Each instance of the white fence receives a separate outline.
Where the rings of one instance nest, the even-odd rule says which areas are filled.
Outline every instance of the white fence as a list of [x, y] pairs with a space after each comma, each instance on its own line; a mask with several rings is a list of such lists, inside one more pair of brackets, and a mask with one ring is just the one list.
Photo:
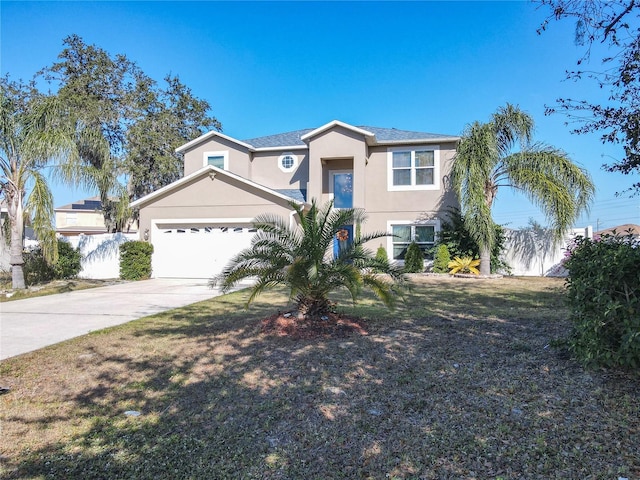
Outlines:
[[104, 279], [119, 278], [119, 261], [120, 257], [119, 246], [124, 242], [138, 239], [138, 233], [133, 234], [116, 233], [112, 234], [84, 235], [65, 237], [74, 248], [79, 248], [82, 255], [82, 268], [79, 274], [79, 278]]
[[537, 230], [533, 229], [511, 230], [506, 231], [507, 236], [506, 247], [503, 257], [506, 262], [511, 268], [511, 274], [519, 276], [566, 276], [567, 272], [562, 265], [568, 243], [577, 236], [593, 238], [592, 226], [584, 228], [575, 228], [568, 232], [560, 244], [554, 245], [550, 233], [545, 229]]

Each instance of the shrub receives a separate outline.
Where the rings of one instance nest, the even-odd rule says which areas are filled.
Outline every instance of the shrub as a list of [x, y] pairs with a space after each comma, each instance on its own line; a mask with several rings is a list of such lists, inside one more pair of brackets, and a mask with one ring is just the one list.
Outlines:
[[[447, 212], [449, 218], [442, 222], [441, 229], [438, 233], [438, 245], [445, 244], [449, 251], [450, 257], [467, 257], [478, 258], [480, 255], [480, 250], [464, 223], [464, 219], [459, 209], [455, 208], [449, 208]], [[502, 272], [510, 273], [510, 268], [502, 258], [502, 253], [505, 249], [506, 245], [506, 236], [504, 228], [500, 225], [494, 223], [494, 228], [495, 242], [491, 251], [491, 273]]]
[[74, 249], [69, 242], [58, 239], [58, 262], [54, 265], [55, 275], [57, 279], [65, 279], [77, 277], [82, 267], [81, 263], [82, 261], [82, 256], [78, 248]]
[[59, 279], [76, 278], [81, 269], [81, 263], [82, 257], [79, 249], [74, 249], [68, 241], [60, 239], [57, 240], [58, 256], [58, 262], [55, 264], [48, 264], [42, 253], [42, 249], [39, 246], [31, 250], [24, 255], [24, 267], [25, 282], [29, 285], [37, 284]]
[[476, 275], [480, 275], [480, 271], [476, 268], [480, 265], [480, 260], [469, 257], [455, 257], [454, 260], [450, 261], [448, 265], [450, 271], [449, 273], [453, 275], [457, 273], [471, 273]]
[[55, 273], [52, 265], [48, 264], [43, 255], [41, 247], [36, 247], [24, 253], [24, 263], [23, 268], [25, 281], [26, 285], [34, 285], [40, 283], [49, 282], [55, 278]]
[[153, 247], [150, 243], [142, 241], [128, 241], [120, 245], [120, 278], [127, 280], [138, 280], [151, 278], [151, 256], [153, 252]]
[[569, 348], [576, 357], [584, 363], [612, 367], [639, 368], [640, 361], [640, 244], [630, 236], [605, 236], [600, 239], [593, 240], [579, 237], [569, 249], [565, 265], [569, 272], [569, 276], [566, 281], [568, 303], [573, 324], [573, 330], [569, 342]]
[[420, 273], [424, 271], [424, 255], [422, 251], [418, 245], [413, 241], [408, 248], [405, 256], [404, 263], [404, 271], [407, 273]]
[[441, 244], [436, 247], [433, 268], [434, 273], [448, 273], [448, 265], [451, 259], [448, 247], [444, 244]]
[[381, 246], [377, 249], [375, 258], [380, 261], [387, 261], [388, 257], [386, 249], [382, 246]]

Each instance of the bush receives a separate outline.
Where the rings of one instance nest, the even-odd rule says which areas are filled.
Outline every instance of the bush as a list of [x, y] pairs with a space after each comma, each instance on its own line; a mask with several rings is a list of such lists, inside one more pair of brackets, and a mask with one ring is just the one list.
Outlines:
[[404, 263], [404, 271], [407, 273], [420, 273], [424, 271], [424, 255], [422, 251], [418, 245], [413, 241], [408, 248], [405, 256]]
[[[447, 246], [451, 258], [458, 257], [467, 257], [478, 258], [480, 255], [480, 250], [464, 223], [464, 219], [459, 209], [455, 208], [449, 208], [447, 212], [448, 216], [448, 220], [443, 221], [440, 232], [439, 231], [437, 245], [443, 244]], [[502, 253], [505, 249], [506, 239], [505, 229], [500, 225], [494, 223], [494, 228], [495, 242], [491, 251], [491, 273], [502, 272], [510, 273], [510, 267], [506, 264], [502, 258]]]
[[380, 261], [388, 261], [388, 257], [386, 249], [382, 246], [381, 246], [377, 249], [375, 258]]
[[448, 273], [448, 265], [451, 259], [448, 247], [444, 244], [441, 244], [436, 247], [433, 268], [434, 273]]
[[569, 348], [576, 357], [584, 363], [612, 367], [639, 368], [640, 361], [640, 244], [630, 236], [606, 236], [596, 240], [580, 238], [569, 248], [565, 266], [570, 272], [566, 282], [568, 303], [573, 324], [573, 331], [569, 341]]
[[55, 275], [57, 279], [65, 279], [77, 277], [82, 267], [81, 263], [82, 261], [82, 256], [79, 249], [74, 249], [69, 242], [58, 239], [58, 262], [54, 265]]
[[153, 252], [153, 247], [150, 243], [142, 241], [128, 241], [120, 245], [120, 278], [127, 280], [138, 280], [151, 278], [151, 256]]
[[47, 263], [42, 253], [42, 249], [37, 247], [28, 252], [24, 256], [24, 267], [25, 284], [30, 285], [47, 282], [58, 279], [76, 278], [81, 269], [81, 263], [82, 257], [79, 249], [74, 249], [67, 240], [57, 239], [58, 257], [58, 261], [55, 265]]

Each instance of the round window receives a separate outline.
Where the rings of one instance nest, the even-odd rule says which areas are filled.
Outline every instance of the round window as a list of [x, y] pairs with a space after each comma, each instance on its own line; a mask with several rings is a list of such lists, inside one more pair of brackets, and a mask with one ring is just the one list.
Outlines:
[[280, 169], [284, 172], [289, 172], [297, 167], [298, 160], [296, 156], [290, 153], [285, 153], [280, 156], [278, 165]]

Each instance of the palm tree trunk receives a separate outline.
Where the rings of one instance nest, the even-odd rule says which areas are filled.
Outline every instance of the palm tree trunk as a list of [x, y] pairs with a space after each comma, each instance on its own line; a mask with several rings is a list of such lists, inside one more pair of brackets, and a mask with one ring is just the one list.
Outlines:
[[480, 248], [480, 275], [490, 275], [491, 271], [491, 254], [489, 246], [485, 246]]
[[10, 262], [12, 274], [12, 289], [22, 289], [26, 288], [23, 267], [24, 262], [23, 255], [23, 217], [22, 198], [20, 193], [11, 192], [8, 196], [8, 211], [11, 230], [10, 257]]

